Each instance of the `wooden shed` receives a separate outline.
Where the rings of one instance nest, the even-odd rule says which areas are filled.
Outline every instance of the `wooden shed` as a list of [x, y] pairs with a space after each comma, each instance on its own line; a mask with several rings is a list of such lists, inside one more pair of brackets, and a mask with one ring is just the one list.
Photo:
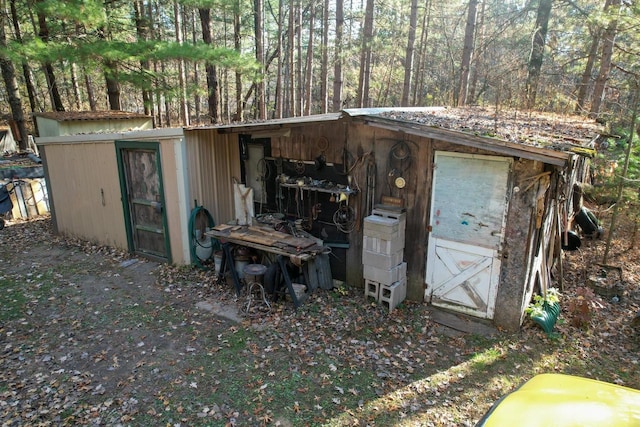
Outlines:
[[594, 154], [593, 144], [599, 135], [599, 126], [582, 118], [562, 117], [530, 112], [496, 112], [489, 109], [406, 108], [402, 109], [355, 109], [339, 113], [206, 128], [186, 129], [185, 134], [191, 154], [197, 153], [199, 168], [190, 170], [192, 197], [199, 199], [221, 221], [233, 220], [233, 178], [253, 189], [255, 216], [278, 213], [321, 239], [333, 249], [332, 275], [350, 286], [363, 288], [363, 222], [378, 205], [390, 204], [404, 208], [406, 219], [404, 258], [407, 266], [407, 298], [488, 321], [501, 328], [515, 330], [520, 326], [533, 291], [546, 291], [561, 253], [561, 232], [569, 227], [574, 208], [572, 202], [573, 183], [583, 181], [588, 175], [588, 158]]
[[[322, 240], [332, 250], [331, 267], [333, 278], [349, 286], [364, 289], [364, 224], [375, 210], [389, 207], [404, 214], [402, 261], [406, 263], [406, 298], [488, 321], [503, 329], [518, 330], [534, 289], [544, 291], [551, 283], [551, 274], [560, 257], [561, 232], [571, 226], [573, 183], [585, 180], [592, 145], [599, 134], [598, 126], [583, 119], [524, 112], [497, 112], [487, 109], [401, 108], [345, 110], [338, 113], [230, 125], [37, 139], [44, 162], [54, 221], [58, 231], [140, 253], [139, 244], [150, 245], [149, 253], [176, 264], [191, 263], [188, 221], [195, 200], [208, 210], [218, 225], [238, 219], [236, 186], [252, 189], [254, 219], [276, 216]], [[160, 178], [153, 194], [134, 194], [129, 186], [155, 174]], [[160, 212], [159, 227], [144, 227], [144, 218]], [[136, 223], [136, 210], [141, 210], [140, 224]]]

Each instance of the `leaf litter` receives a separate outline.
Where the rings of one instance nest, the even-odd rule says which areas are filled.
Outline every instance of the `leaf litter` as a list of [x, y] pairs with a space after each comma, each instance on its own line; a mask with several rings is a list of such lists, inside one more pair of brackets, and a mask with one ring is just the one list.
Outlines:
[[3, 425], [223, 425], [246, 426], [275, 425], [423, 425], [428, 426], [473, 425], [495, 400], [538, 372], [560, 372], [583, 375], [640, 389], [638, 364], [639, 334], [633, 322], [640, 308], [638, 254], [629, 241], [615, 240], [614, 262], [625, 267], [625, 293], [616, 300], [592, 294], [587, 301], [591, 316], [581, 323], [571, 321], [582, 312], [570, 312], [571, 303], [589, 294], [579, 290], [588, 282], [589, 268], [602, 253], [603, 241], [586, 241], [579, 252], [565, 254], [563, 310], [554, 335], [549, 337], [527, 320], [517, 334], [502, 332], [487, 338], [451, 330], [431, 321], [427, 305], [407, 302], [392, 314], [364, 299], [357, 288], [342, 292], [316, 292], [296, 311], [290, 302], [276, 301], [269, 312], [235, 322], [197, 305], [203, 301], [241, 311], [246, 301], [209, 272], [192, 268], [162, 265], [133, 257], [126, 252], [52, 234], [49, 217], [37, 220], [12, 224], [0, 232], [1, 289], [0, 364], [0, 420]]

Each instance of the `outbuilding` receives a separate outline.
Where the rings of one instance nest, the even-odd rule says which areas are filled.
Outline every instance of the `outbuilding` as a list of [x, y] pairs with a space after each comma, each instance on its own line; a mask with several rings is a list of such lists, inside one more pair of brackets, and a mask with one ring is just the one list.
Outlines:
[[[196, 203], [206, 208], [218, 224], [238, 220], [237, 186], [251, 190], [253, 217], [277, 216], [322, 240], [332, 250], [331, 269], [334, 279], [362, 289], [367, 281], [363, 259], [369, 250], [365, 229], [373, 213], [394, 212], [403, 219], [402, 261], [406, 269], [406, 298], [489, 322], [509, 331], [519, 328], [533, 291], [546, 292], [555, 268], [560, 267], [563, 233], [571, 227], [573, 184], [588, 178], [588, 161], [600, 128], [586, 119], [520, 111], [496, 111], [488, 108], [349, 109], [338, 113], [230, 125], [37, 139], [44, 162], [55, 225], [60, 232], [139, 252], [140, 241], [154, 248], [140, 251], [174, 263], [190, 263], [188, 218]], [[131, 187], [146, 182], [152, 172], [160, 177], [158, 185], [143, 185], [146, 191], [138, 195]], [[155, 212], [160, 218], [157, 228], [136, 224], [137, 212], [141, 221]]]

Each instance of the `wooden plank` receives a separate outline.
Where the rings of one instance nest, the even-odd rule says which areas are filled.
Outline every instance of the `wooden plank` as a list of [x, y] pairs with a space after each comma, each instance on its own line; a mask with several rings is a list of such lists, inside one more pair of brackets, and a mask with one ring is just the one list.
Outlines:
[[220, 224], [213, 227], [213, 230], [220, 231], [226, 231], [235, 227], [233, 225], [225, 224]]
[[231, 232], [229, 235], [230, 238], [236, 239], [268, 246], [272, 246], [279, 240], [266, 236], [253, 234], [249, 233], [245, 233]]
[[301, 249], [305, 249], [309, 247], [314, 245], [316, 242], [313, 240], [305, 238], [295, 237], [294, 237], [287, 235], [288, 237], [282, 240], [282, 242], [290, 246], [292, 246]]

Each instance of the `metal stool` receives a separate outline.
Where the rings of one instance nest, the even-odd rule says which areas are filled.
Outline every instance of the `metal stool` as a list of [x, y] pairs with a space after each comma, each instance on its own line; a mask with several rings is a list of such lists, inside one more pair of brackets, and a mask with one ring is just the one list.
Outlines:
[[244, 310], [247, 315], [252, 315], [250, 312], [254, 293], [258, 293], [259, 297], [267, 308], [267, 312], [270, 312], [271, 306], [267, 300], [264, 288], [262, 284], [264, 276], [267, 270], [267, 267], [261, 264], [248, 264], [243, 269], [244, 277], [248, 287], [248, 294], [246, 306]]

